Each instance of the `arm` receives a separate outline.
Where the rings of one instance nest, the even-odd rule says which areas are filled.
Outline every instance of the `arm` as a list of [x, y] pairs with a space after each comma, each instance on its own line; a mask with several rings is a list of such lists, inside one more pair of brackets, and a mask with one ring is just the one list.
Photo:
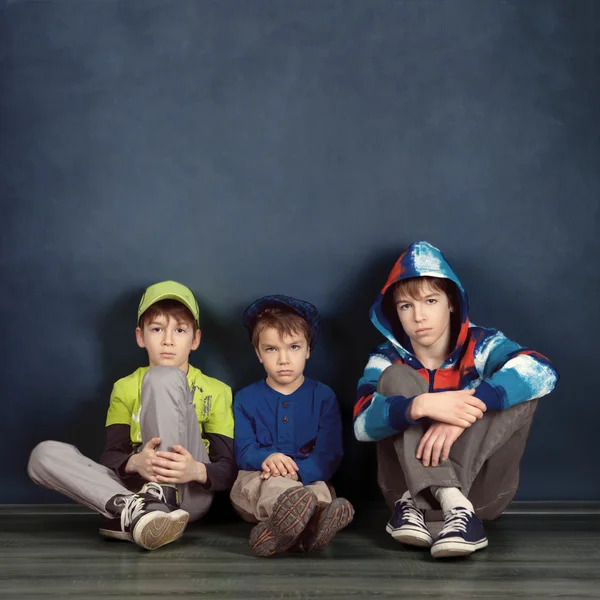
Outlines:
[[238, 467], [243, 470], [256, 471], [262, 471], [262, 463], [269, 456], [278, 450], [273, 446], [260, 446], [257, 440], [255, 431], [253, 421], [244, 406], [242, 395], [237, 394], [234, 404], [234, 426], [235, 430], [234, 439], [235, 459]]
[[322, 405], [315, 445], [307, 458], [295, 458], [299, 470], [298, 474], [303, 484], [308, 485], [316, 481], [329, 481], [339, 467], [343, 455], [342, 438], [342, 426], [339, 406], [335, 396], [332, 392], [324, 401]]
[[549, 394], [555, 387], [558, 380], [558, 374], [547, 358], [536, 352], [523, 347], [504, 336], [501, 332], [497, 331], [483, 339], [475, 348], [475, 366], [483, 378], [475, 392], [475, 396], [484, 402], [489, 410], [505, 410], [517, 404]]
[[413, 397], [396, 396], [386, 397], [376, 392], [378, 382], [382, 372], [394, 363], [385, 349], [377, 348], [370, 356], [363, 375], [358, 384], [357, 399], [354, 409], [354, 427], [355, 437], [360, 441], [375, 441], [383, 439], [403, 431], [416, 422], [409, 418], [408, 412], [413, 401]]
[[137, 475], [134, 473], [129, 473], [125, 471], [126, 465], [134, 451], [134, 447], [130, 439], [130, 426], [122, 424], [114, 424], [106, 427], [106, 440], [104, 450], [99, 461], [101, 464], [112, 470], [122, 479], [131, 479]]

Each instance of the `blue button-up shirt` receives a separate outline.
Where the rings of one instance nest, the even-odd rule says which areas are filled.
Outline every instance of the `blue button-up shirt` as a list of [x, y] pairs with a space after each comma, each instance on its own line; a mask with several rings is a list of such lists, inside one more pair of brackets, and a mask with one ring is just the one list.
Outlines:
[[234, 400], [234, 442], [236, 462], [241, 470], [262, 471], [262, 463], [271, 453], [280, 452], [290, 457], [298, 464], [300, 480], [306, 485], [319, 481], [328, 481], [339, 467], [343, 453], [342, 442], [342, 427], [339, 406], [333, 391], [322, 383], [306, 378], [296, 391], [289, 395], [281, 394], [272, 388], [263, 380], [247, 387], [237, 393]]

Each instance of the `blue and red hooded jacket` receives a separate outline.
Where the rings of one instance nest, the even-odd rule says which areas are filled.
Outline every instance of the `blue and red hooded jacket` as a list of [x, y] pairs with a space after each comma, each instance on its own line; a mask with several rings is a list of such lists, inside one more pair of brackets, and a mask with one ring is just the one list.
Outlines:
[[[377, 441], [401, 432], [414, 423], [406, 415], [413, 399], [400, 396], [385, 397], [376, 392], [378, 380], [383, 371], [392, 364], [405, 364], [415, 369], [427, 382], [430, 392], [437, 392], [476, 388], [475, 396], [485, 403], [489, 410], [505, 410], [517, 404], [547, 395], [555, 388], [559, 376], [547, 358], [510, 340], [501, 331], [476, 326], [469, 321], [467, 296], [460, 282], [440, 250], [425, 241], [412, 243], [395, 263], [385, 285], [370, 309], [371, 322], [388, 340], [371, 352], [363, 375], [359, 382], [354, 410], [354, 429], [356, 438], [361, 441]], [[396, 283], [404, 279], [425, 276], [449, 279], [455, 284], [460, 320], [456, 328], [454, 349], [436, 371], [425, 368], [413, 353], [409, 338], [401, 328], [396, 312], [387, 305], [386, 292]]]

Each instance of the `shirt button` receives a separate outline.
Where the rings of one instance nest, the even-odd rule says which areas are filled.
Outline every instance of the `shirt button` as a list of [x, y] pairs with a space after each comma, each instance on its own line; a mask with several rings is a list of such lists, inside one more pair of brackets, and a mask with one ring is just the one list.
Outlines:
[[284, 407], [282, 408], [286, 408], [288, 407], [288, 403], [287, 402], [283, 402], [282, 406]]
[[288, 418], [287, 416], [284, 416], [282, 420], [285, 423], [287, 423], [289, 419]]

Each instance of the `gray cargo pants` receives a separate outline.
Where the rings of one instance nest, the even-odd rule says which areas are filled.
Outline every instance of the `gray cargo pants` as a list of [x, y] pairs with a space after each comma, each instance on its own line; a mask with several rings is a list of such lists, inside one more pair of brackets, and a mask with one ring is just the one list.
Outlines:
[[[193, 404], [193, 396], [184, 373], [175, 367], [160, 366], [149, 368], [142, 381], [140, 424], [143, 444], [155, 437], [162, 439], [158, 450], [169, 450], [174, 445], [179, 444], [186, 448], [195, 460], [206, 463], [210, 461], [200, 433], [197, 417]], [[134, 490], [127, 489], [127, 483], [121, 479], [110, 469], [82, 455], [74, 446], [56, 441], [43, 441], [32, 450], [28, 465], [28, 474], [35, 483], [43, 487], [58, 491], [79, 503], [107, 517], [113, 516], [105, 511], [108, 500], [118, 494], [131, 494]], [[212, 493], [204, 491], [194, 483], [178, 485], [181, 508], [190, 514], [190, 520], [200, 519], [207, 512], [212, 501]]]
[[[495, 519], [505, 510], [515, 495], [519, 484], [519, 464], [523, 454], [538, 401], [534, 400], [514, 406], [507, 410], [485, 412], [483, 417], [464, 431], [451, 448], [449, 459], [435, 467], [425, 467], [415, 456], [420, 441], [428, 426], [427, 418], [400, 434], [380, 441], [377, 445], [378, 469], [378, 482], [387, 504], [391, 507], [408, 489], [419, 508], [426, 510], [427, 521], [442, 521], [443, 516], [429, 488], [435, 486], [460, 488], [472, 503], [478, 516], [485, 521]], [[377, 391], [387, 397], [397, 395], [411, 397], [428, 391], [427, 382], [413, 369], [405, 365], [391, 365], [380, 375]]]

